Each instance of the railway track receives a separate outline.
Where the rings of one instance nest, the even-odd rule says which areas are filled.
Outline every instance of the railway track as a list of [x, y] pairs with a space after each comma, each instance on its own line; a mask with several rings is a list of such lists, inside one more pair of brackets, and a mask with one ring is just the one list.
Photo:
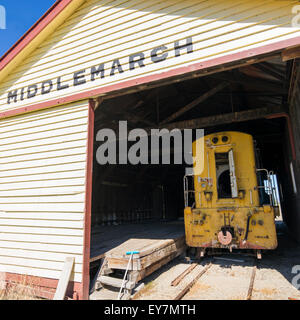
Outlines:
[[[201, 277], [203, 277], [212, 266], [214, 264], [211, 262], [207, 264], [192, 277], [187, 282], [183, 287], [181, 287], [178, 293], [173, 299], [174, 300], [182, 300], [193, 288]], [[245, 300], [251, 300], [253, 291], [256, 273], [257, 267], [254, 262], [253, 264], [251, 276], [249, 279], [249, 284], [248, 289], [246, 294], [245, 292]], [[172, 281], [172, 285], [177, 287], [180, 283], [182, 281], [196, 268], [197, 264], [193, 264], [187, 268], [178, 276]], [[222, 287], [222, 283], [220, 283], [220, 287]], [[205, 281], [204, 284], [205, 286]]]

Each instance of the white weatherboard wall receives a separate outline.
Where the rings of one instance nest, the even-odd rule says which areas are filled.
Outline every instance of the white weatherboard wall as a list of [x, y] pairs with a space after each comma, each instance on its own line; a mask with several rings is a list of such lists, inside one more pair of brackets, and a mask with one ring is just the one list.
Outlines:
[[0, 272], [5, 272], [59, 279], [66, 256], [75, 256], [75, 272], [72, 276], [72, 281], [81, 282], [82, 278], [85, 196], [88, 125], [88, 102], [85, 101], [40, 111], [11, 118], [0, 120]]
[[[6, 111], [94, 89], [111, 85], [145, 76], [158, 74], [162, 72], [242, 51], [300, 36], [300, 27], [292, 27], [293, 14], [291, 9], [300, 3], [290, 0], [170, 0], [86, 0], [63, 24], [7, 77], [0, 85], [0, 112]], [[141, 52], [145, 54], [144, 67], [135, 66], [135, 70], [129, 70], [129, 56]], [[181, 50], [181, 55], [176, 58], [174, 48], [176, 40], [182, 46], [190, 36], [193, 41], [193, 53]], [[158, 54], [169, 54], [166, 60], [154, 64], [150, 56], [152, 49], [160, 46], [166, 46]], [[97, 76], [95, 80], [91, 81], [90, 68], [105, 64], [105, 78]], [[47, 80], [53, 81], [53, 90], [48, 94], [41, 95], [41, 83]], [[112, 64], [115, 59], [119, 59], [123, 73], [116, 71], [114, 75], [110, 75]], [[26, 99], [27, 87], [36, 84], [38, 88], [36, 96]], [[18, 101], [7, 104], [8, 92], [18, 90]], [[82, 71], [79, 75], [80, 85], [74, 87], [74, 72]], [[63, 85], [68, 85], [68, 89], [56, 90], [59, 76]], [[24, 100], [20, 100], [22, 88]]]

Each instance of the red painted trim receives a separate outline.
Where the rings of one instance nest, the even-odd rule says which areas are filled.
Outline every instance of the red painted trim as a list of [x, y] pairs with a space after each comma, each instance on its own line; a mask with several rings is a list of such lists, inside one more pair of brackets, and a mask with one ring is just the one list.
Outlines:
[[273, 246], [265, 247], [257, 245], [247, 241], [244, 244], [244, 242], [242, 239], [239, 243], [239, 249], [246, 249], [263, 250], [274, 250], [276, 249], [278, 245], [277, 242], [277, 238], [276, 241], [274, 245]]
[[79, 299], [85, 300], [89, 300], [89, 296], [90, 274], [89, 276], [90, 268], [90, 257], [91, 235], [91, 222], [92, 200], [92, 189], [93, 167], [93, 157], [94, 135], [94, 115], [95, 103], [93, 100], [89, 100], [88, 128], [87, 154], [86, 180], [86, 188], [85, 211], [84, 236], [83, 268], [82, 291], [82, 295]]
[[[18, 284], [31, 287], [34, 289], [34, 292], [37, 296], [48, 299], [53, 299], [59, 280], [34, 276], [32, 276], [10, 273], [0, 273], [0, 274], [4, 276], [0, 278], [5, 280], [8, 285]], [[82, 284], [77, 282], [70, 282], [67, 292], [68, 297], [74, 297], [81, 296]]]
[[290, 143], [292, 155], [293, 160], [296, 160], [296, 155], [295, 140], [292, 128], [291, 121], [289, 114], [285, 113], [281, 113], [277, 114], [271, 115], [265, 118], [268, 118], [266, 119], [282, 118], [286, 118], [288, 128]]
[[245, 51], [228, 55], [183, 67], [160, 73], [122, 82], [112, 85], [91, 90], [50, 101], [45, 102], [0, 113], [0, 118], [6, 118], [25, 113], [69, 103], [80, 100], [87, 99], [111, 92], [152, 82], [194, 72], [229, 63], [236, 62], [240, 60], [252, 58], [268, 53], [270, 53], [293, 46], [300, 45], [300, 37], [296, 37], [291, 39], [277, 42], [276, 43]]
[[10, 63], [29, 43], [50, 23], [74, 0], [59, 0], [54, 3], [54, 4], [27, 32], [1, 57], [0, 62], [0, 71]]

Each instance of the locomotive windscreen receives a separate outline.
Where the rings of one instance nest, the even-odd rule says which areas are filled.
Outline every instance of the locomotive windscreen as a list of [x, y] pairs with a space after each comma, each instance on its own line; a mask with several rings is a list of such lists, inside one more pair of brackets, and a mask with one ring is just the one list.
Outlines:
[[228, 198], [232, 198], [231, 185], [230, 174], [229, 157], [228, 153], [215, 153], [216, 168], [217, 182], [218, 198], [223, 199]]

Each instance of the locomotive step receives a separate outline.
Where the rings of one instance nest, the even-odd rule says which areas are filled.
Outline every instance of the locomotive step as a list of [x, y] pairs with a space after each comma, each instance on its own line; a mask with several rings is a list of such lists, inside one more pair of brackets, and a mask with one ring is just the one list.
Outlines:
[[[107, 276], [102, 276], [99, 278], [99, 282], [104, 285], [107, 285], [119, 288], [121, 288], [123, 280], [124, 279], [119, 279]], [[135, 286], [136, 285], [134, 282], [130, 281], [126, 281], [124, 285], [124, 288], [130, 290], [132, 290]]]

